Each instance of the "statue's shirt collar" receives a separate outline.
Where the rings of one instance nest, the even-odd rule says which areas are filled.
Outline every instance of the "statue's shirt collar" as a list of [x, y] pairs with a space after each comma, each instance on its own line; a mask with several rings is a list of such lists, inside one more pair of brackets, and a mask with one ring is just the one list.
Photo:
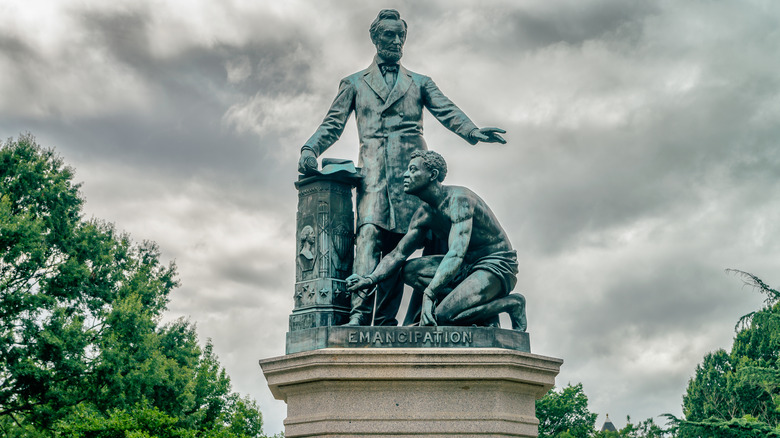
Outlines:
[[377, 53], [374, 57], [374, 61], [377, 66], [379, 66], [383, 64], [394, 64], [400, 66], [400, 61], [395, 62], [386, 60], [379, 55]]

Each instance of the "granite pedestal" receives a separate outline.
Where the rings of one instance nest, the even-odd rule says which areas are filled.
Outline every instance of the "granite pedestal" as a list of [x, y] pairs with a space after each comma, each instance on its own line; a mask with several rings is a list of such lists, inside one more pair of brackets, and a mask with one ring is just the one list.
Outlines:
[[538, 422], [535, 416], [535, 400], [541, 397], [554, 385], [562, 360], [504, 348], [322, 348], [264, 360], [260, 363], [274, 397], [287, 403], [285, 437], [356, 437], [379, 436], [407, 437], [536, 437]]

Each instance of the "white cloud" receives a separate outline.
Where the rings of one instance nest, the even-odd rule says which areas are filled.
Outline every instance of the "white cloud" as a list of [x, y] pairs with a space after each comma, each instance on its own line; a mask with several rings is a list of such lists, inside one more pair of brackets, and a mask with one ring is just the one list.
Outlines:
[[247, 79], [252, 73], [252, 68], [248, 56], [241, 56], [233, 60], [228, 60], [225, 66], [227, 74], [228, 82], [233, 83], [239, 83]]
[[251, 132], [262, 138], [271, 135], [279, 139], [281, 143], [289, 146], [276, 148], [271, 151], [273, 156], [297, 157], [300, 145], [316, 128], [318, 124], [315, 108], [324, 107], [324, 102], [316, 97], [306, 94], [267, 96], [258, 91], [256, 95], [242, 102], [237, 103], [230, 107], [223, 117], [223, 124], [241, 133]]

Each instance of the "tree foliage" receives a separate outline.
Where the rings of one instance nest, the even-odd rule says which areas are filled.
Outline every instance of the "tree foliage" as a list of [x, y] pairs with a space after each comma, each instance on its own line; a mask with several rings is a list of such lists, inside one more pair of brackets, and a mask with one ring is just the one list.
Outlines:
[[689, 382], [683, 401], [684, 420], [670, 416], [680, 437], [761, 437], [780, 436], [780, 293], [767, 285], [756, 276], [742, 271], [728, 270], [743, 277], [746, 283], [766, 295], [765, 306], [742, 317], [735, 328], [736, 334], [730, 354], [722, 349], [706, 355]]
[[630, 417], [627, 417], [627, 426], [617, 431], [596, 431], [595, 424], [598, 414], [589, 412], [588, 405], [588, 398], [584, 392], [582, 383], [574, 385], [570, 384], [560, 390], [553, 388], [542, 398], [536, 402], [536, 415], [540, 422], [539, 431], [539, 438], [584, 438], [588, 437], [599, 438], [663, 438], [669, 436], [668, 431], [656, 424], [652, 418], [636, 424], [631, 423]]
[[193, 325], [184, 319], [161, 326], [160, 322], [171, 292], [177, 285], [175, 265], [161, 263], [158, 247], [152, 242], [133, 243], [127, 235], [116, 231], [113, 225], [96, 220], [83, 220], [79, 185], [73, 183], [73, 171], [51, 150], [42, 149], [30, 134], [0, 144], [0, 431], [4, 436], [47, 437], [181, 436], [260, 437], [262, 420], [256, 404], [231, 392], [230, 380], [216, 358], [210, 341], [201, 349]]
[[575, 438], [584, 438], [590, 436], [593, 431], [597, 415], [588, 410], [588, 399], [583, 390], [582, 383], [574, 385], [570, 384], [558, 391], [553, 387], [545, 396], [536, 401], [536, 415], [540, 422], [539, 427], [539, 438], [550, 438], [562, 436], [566, 433]]
[[669, 436], [669, 431], [660, 426], [651, 417], [639, 423], [635, 424], [632, 423], [630, 417], [626, 418], [627, 423], [625, 427], [616, 431], [599, 431], [593, 434], [593, 438], [663, 438]]

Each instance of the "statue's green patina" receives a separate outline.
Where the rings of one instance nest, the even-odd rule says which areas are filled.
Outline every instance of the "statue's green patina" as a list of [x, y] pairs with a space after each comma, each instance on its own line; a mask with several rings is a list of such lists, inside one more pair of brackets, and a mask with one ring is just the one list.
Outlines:
[[[407, 70], [400, 62], [407, 33], [407, 25], [396, 10], [381, 10], [369, 28], [370, 36], [378, 52], [368, 68], [342, 79], [337, 95], [321, 125], [301, 149], [299, 171], [305, 175], [315, 174], [317, 167], [317, 158], [339, 138], [351, 113], [355, 113], [360, 143], [359, 162], [362, 179], [357, 186], [357, 228], [354, 273], [366, 275], [374, 270], [382, 254], [388, 254], [406, 231], [413, 214], [421, 206], [420, 200], [403, 192], [403, 174], [413, 152], [427, 149], [423, 136], [423, 108], [425, 108], [446, 127], [470, 143], [487, 142], [505, 143], [499, 128], [479, 128], [450, 100], [444, 95], [429, 77]], [[373, 319], [375, 325], [397, 326], [396, 316], [402, 296], [402, 283], [392, 276], [376, 287], [376, 313]], [[363, 294], [353, 294], [349, 325], [371, 325], [371, 312], [373, 305]], [[426, 254], [435, 254], [436, 242], [428, 242]]]

